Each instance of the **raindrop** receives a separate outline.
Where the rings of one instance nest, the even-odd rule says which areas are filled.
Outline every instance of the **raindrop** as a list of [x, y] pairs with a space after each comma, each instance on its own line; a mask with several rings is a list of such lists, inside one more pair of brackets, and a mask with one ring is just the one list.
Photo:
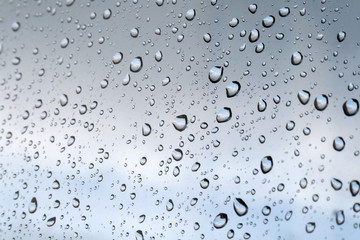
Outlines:
[[354, 180], [350, 182], [350, 191], [352, 196], [354, 197], [359, 193], [360, 189], [360, 182], [356, 180]]
[[115, 64], [117, 64], [121, 62], [123, 58], [123, 56], [122, 52], [117, 52], [113, 55], [112, 62]]
[[249, 41], [251, 42], [255, 42], [259, 39], [260, 35], [260, 34], [258, 29], [252, 29], [250, 32], [249, 37]]
[[344, 113], [348, 116], [352, 116], [356, 114], [358, 112], [359, 108], [359, 104], [358, 100], [352, 98], [352, 99], [347, 100], [343, 105], [343, 109]]
[[122, 83], [124, 86], [128, 85], [131, 79], [129, 74], [126, 74], [123, 79], [122, 82]]
[[174, 149], [172, 153], [172, 157], [174, 160], [179, 161], [182, 159], [183, 155], [183, 153], [181, 149]]
[[267, 103], [262, 99], [260, 99], [257, 106], [258, 111], [261, 112], [265, 111], [267, 107]]
[[209, 184], [210, 183], [208, 179], [205, 178], [201, 180], [200, 183], [201, 188], [206, 189], [208, 188]]
[[12, 23], [11, 27], [14, 32], [18, 31], [20, 28], [20, 23], [16, 21]]
[[295, 126], [295, 122], [293, 121], [288, 121], [286, 125], [286, 129], [289, 131], [293, 130]]
[[338, 136], [338, 137], [335, 138], [333, 142], [333, 148], [337, 151], [341, 151], [343, 150], [345, 146], [345, 142], [343, 138]]
[[174, 206], [173, 201], [170, 199], [169, 199], [166, 205], [167, 212], [168, 211], [169, 211], [173, 210]]
[[226, 224], [227, 224], [228, 220], [227, 214], [223, 213], [219, 213], [221, 214], [218, 214], [215, 218], [213, 222], [213, 226], [217, 229], [223, 228]]
[[78, 208], [80, 205], [80, 200], [76, 198], [73, 198], [72, 204], [74, 208]]
[[62, 107], [66, 106], [68, 102], [68, 98], [66, 94], [62, 94], [60, 97], [60, 104]]
[[65, 38], [61, 40], [60, 44], [61, 48], [66, 48], [67, 47], [69, 43], [69, 40], [66, 36]]
[[213, 83], [217, 83], [222, 78], [223, 72], [223, 67], [219, 66], [214, 66], [216, 67], [212, 67], [209, 72], [209, 80]]
[[56, 217], [53, 217], [47, 220], [47, 226], [50, 227], [54, 226], [56, 222]]
[[346, 36], [346, 32], [342, 31], [338, 33], [337, 36], [337, 40], [340, 42], [344, 41]]
[[307, 223], [305, 228], [307, 233], [311, 233], [315, 230], [316, 226], [315, 222], [309, 222]]
[[229, 83], [226, 87], [226, 94], [228, 98], [229, 98], [233, 97], [237, 95], [241, 88], [241, 87], [240, 83], [236, 81], [233, 81]]
[[37, 199], [34, 197], [33, 197], [30, 202], [28, 209], [30, 214], [32, 214], [36, 212], [38, 206]]
[[67, 142], [68, 147], [69, 146], [73, 145], [75, 141], [75, 137], [74, 136], [70, 136]]
[[246, 203], [240, 198], [236, 198], [233, 203], [233, 206], [235, 211], [238, 216], [242, 216], [246, 215], [246, 214], [248, 211], [248, 207]]
[[331, 185], [335, 191], [337, 191], [341, 189], [343, 184], [342, 183], [339, 179], [333, 178], [331, 180]]
[[195, 9], [190, 9], [186, 12], [185, 16], [186, 20], [191, 21], [195, 18], [196, 14], [196, 13]]
[[270, 15], [266, 17], [262, 20], [263, 27], [264, 26], [266, 28], [268, 28], [272, 26], [275, 22], [275, 17], [271, 15]]
[[250, 4], [248, 8], [248, 10], [251, 12], [249, 13], [255, 14], [257, 10], [258, 7], [257, 4]]
[[130, 70], [133, 72], [138, 72], [142, 69], [143, 65], [142, 59], [141, 57], [137, 57], [133, 59], [130, 64]]
[[237, 26], [239, 23], [239, 19], [238, 18], [234, 18], [229, 22], [229, 26], [233, 28]]
[[303, 58], [303, 56], [301, 52], [297, 51], [293, 52], [293, 53], [291, 57], [291, 63], [294, 65], [298, 65], [302, 62]]
[[227, 107], [225, 107], [218, 111], [218, 112], [216, 116], [216, 119], [218, 123], [221, 123], [229, 121], [231, 119], [232, 115], [231, 109]]
[[174, 126], [176, 130], [181, 131], [185, 130], [187, 126], [188, 120], [187, 121], [187, 117], [184, 113], [183, 115], [180, 115], [176, 117], [173, 121], [173, 126]]
[[103, 18], [106, 20], [110, 18], [112, 13], [113, 12], [109, 9], [105, 9], [103, 13]]
[[137, 38], [139, 34], [139, 32], [138, 28], [134, 28], [130, 30], [130, 36], [134, 38]]
[[155, 53], [155, 59], [158, 63], [159, 62], [162, 60], [163, 56], [162, 52], [159, 50]]
[[166, 76], [168, 77], [165, 77], [162, 81], [162, 86], [164, 86], [168, 85], [171, 81], [170, 77]]
[[135, 239], [138, 240], [144, 240], [144, 238], [143, 234], [141, 230], [137, 230], [135, 234]]
[[151, 125], [147, 123], [144, 123], [142, 127], [142, 132], [143, 136], [149, 136], [151, 132], [152, 128], [151, 130]]
[[319, 95], [314, 101], [314, 105], [317, 110], [321, 111], [325, 110], [328, 105], [328, 97], [326, 95], [322, 94], [323, 95]]
[[304, 105], [308, 103], [310, 99], [310, 95], [311, 96], [309, 92], [305, 90], [301, 90], [297, 93], [299, 94], [297, 95], [300, 102], [302, 102], [300, 103]]
[[336, 222], [338, 225], [342, 225], [345, 221], [345, 218], [344, 211], [342, 210], [338, 211], [336, 213]]
[[290, 8], [286, 7], [284, 7], [279, 10], [279, 14], [281, 17], [285, 17], [289, 15], [290, 11]]
[[211, 40], [211, 35], [208, 33], [207, 33], [203, 35], [203, 40], [207, 43], [209, 43]]
[[266, 174], [272, 170], [273, 166], [273, 160], [271, 156], [264, 156], [266, 157], [262, 158], [260, 166], [261, 167], [261, 171], [265, 174]]

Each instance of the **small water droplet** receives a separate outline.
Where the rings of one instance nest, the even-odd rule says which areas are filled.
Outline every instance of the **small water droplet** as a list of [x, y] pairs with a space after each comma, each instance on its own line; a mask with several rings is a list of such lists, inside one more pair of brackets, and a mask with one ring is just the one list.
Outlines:
[[310, 99], [310, 95], [311, 96], [309, 92], [305, 90], [301, 90], [297, 93], [299, 94], [297, 95], [300, 102], [300, 103], [304, 105], [308, 103]]
[[251, 12], [249, 13], [255, 14], [257, 10], [258, 7], [257, 4], [250, 4], [248, 8], [248, 10]]
[[235, 18], [231, 18], [233, 19], [229, 22], [229, 26], [233, 28], [236, 27], [239, 23], [239, 19], [234, 17]]
[[187, 117], [184, 113], [183, 115], [180, 115], [176, 117], [173, 121], [173, 126], [174, 126], [176, 130], [181, 131], [185, 130], [187, 126], [188, 120], [187, 121]]
[[217, 122], [220, 123], [226, 122], [230, 120], [232, 116], [232, 113], [230, 108], [227, 107], [223, 107], [225, 108], [220, 109], [217, 114], [216, 117]]
[[169, 199], [166, 205], [167, 212], [168, 211], [169, 211], [173, 210], [174, 206], [173, 201], [170, 199]]
[[223, 67], [219, 66], [215, 66], [211, 68], [209, 72], [209, 79], [212, 83], [216, 83], [221, 80], [223, 73]]
[[195, 9], [190, 9], [186, 12], [185, 17], [188, 21], [192, 21], [195, 17], [196, 16], [196, 12]]
[[293, 53], [291, 57], [291, 63], [294, 65], [298, 65], [302, 62], [303, 58], [303, 56], [301, 52], [297, 51], [293, 52]]
[[360, 182], [356, 180], [354, 180], [350, 182], [350, 191], [352, 196], [354, 197], [359, 193], [360, 189]]
[[328, 97], [326, 95], [322, 94], [323, 95], [319, 95], [314, 101], [314, 105], [317, 110], [321, 111], [325, 110], [328, 105]]
[[30, 202], [28, 209], [30, 214], [32, 214], [36, 212], [38, 206], [37, 199], [34, 197], [33, 197]]
[[251, 42], [255, 42], [259, 39], [260, 35], [260, 33], [258, 29], [252, 29], [250, 32], [249, 37], [249, 41]]
[[236, 81], [233, 81], [229, 83], [226, 87], [226, 94], [228, 98], [229, 98], [233, 97], [237, 95], [241, 88], [241, 87], [240, 83]]
[[340, 210], [336, 212], [336, 222], [338, 225], [342, 225], [345, 221], [345, 217], [344, 212], [343, 210]]
[[337, 40], [340, 42], [344, 41], [346, 37], [346, 32], [342, 31], [340, 31], [337, 35]]
[[345, 146], [345, 142], [343, 138], [338, 136], [338, 137], [335, 138], [333, 142], [333, 148], [337, 151], [341, 151], [343, 150]]
[[62, 94], [60, 97], [60, 104], [62, 107], [66, 106], [68, 102], [68, 98], [66, 94]]
[[60, 43], [61, 48], [66, 48], [67, 47], [69, 43], [69, 39], [66, 37], [62, 39]]
[[266, 28], [268, 28], [272, 26], [275, 22], [275, 17], [271, 15], [270, 15], [266, 17], [262, 20], [263, 27], [264, 26]]
[[147, 136], [150, 135], [152, 128], [151, 130], [151, 125], [147, 123], [144, 123], [142, 127], [142, 132], [143, 136]]
[[49, 218], [47, 221], [47, 226], [50, 227], [54, 226], [56, 222], [56, 217], [51, 217], [53, 218]]
[[309, 222], [307, 223], [305, 228], [307, 233], [311, 233], [315, 230], [316, 226], [315, 222]]
[[103, 18], [106, 20], [110, 18], [112, 14], [112, 13], [111, 9], [105, 9], [103, 13]]
[[233, 203], [233, 206], [235, 211], [238, 216], [242, 216], [246, 215], [246, 214], [248, 211], [248, 207], [246, 203], [240, 198], [236, 198]]
[[117, 64], [121, 62], [123, 58], [123, 56], [122, 52], [117, 52], [113, 55], [112, 62], [115, 64]]
[[133, 59], [130, 64], [130, 70], [133, 72], [138, 72], [142, 69], [143, 65], [142, 59], [141, 57], [137, 57]]
[[339, 179], [333, 178], [331, 180], [331, 185], [335, 191], [339, 191], [342, 187], [343, 184], [342, 183]]
[[265, 111], [267, 107], [267, 103], [262, 99], [260, 99], [257, 106], [258, 111], [261, 112]]
[[284, 7], [279, 10], [279, 14], [281, 17], [285, 17], [289, 15], [290, 11], [290, 8], [286, 7]]

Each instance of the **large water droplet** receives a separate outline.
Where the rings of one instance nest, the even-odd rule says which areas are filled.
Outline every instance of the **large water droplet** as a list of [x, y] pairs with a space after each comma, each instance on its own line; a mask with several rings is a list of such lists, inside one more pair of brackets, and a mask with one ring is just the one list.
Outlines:
[[354, 197], [359, 193], [360, 189], [360, 182], [356, 180], [354, 180], [350, 182], [350, 192], [353, 197]]
[[331, 185], [335, 191], [337, 191], [341, 189], [343, 184], [342, 183], [339, 179], [333, 178], [331, 180]]
[[128, 74], [126, 74], [123, 79], [122, 82], [122, 83], [124, 86], [128, 85], [131, 79], [130, 75]]
[[66, 48], [67, 47], [69, 43], [69, 40], [66, 36], [65, 38], [61, 40], [60, 44], [61, 48]]
[[147, 123], [144, 123], [142, 127], [142, 132], [143, 136], [147, 136], [150, 135], [151, 131], [151, 125]]
[[158, 63], [159, 62], [162, 60], [163, 56], [162, 52], [159, 50], [155, 53], [155, 59]]
[[231, 109], [227, 107], [222, 108], [217, 114], [216, 117], [217, 122], [221, 123], [229, 121], [231, 119], [232, 115]]
[[210, 183], [208, 179], [205, 178], [201, 180], [200, 183], [201, 188], [206, 189], [207, 189]]
[[170, 77], [166, 76], [168, 77], [165, 77], [162, 81], [162, 86], [164, 86], [168, 85], [171, 81]]
[[122, 52], [117, 52], [113, 55], [112, 62], [115, 64], [117, 64], [121, 62], [123, 58], [123, 56]]
[[240, 83], [236, 81], [233, 81], [229, 83], [226, 87], [226, 94], [228, 98], [229, 98], [233, 97], [237, 95], [241, 88], [241, 87]]
[[138, 28], [132, 28], [130, 31], [130, 36], [134, 38], [138, 37], [139, 33], [139, 32]]
[[272, 170], [273, 166], [273, 160], [271, 156], [264, 156], [266, 157], [262, 158], [260, 166], [263, 173], [266, 174]]
[[267, 28], [271, 27], [275, 22], [275, 17], [271, 15], [270, 15], [266, 17], [262, 20], [262, 22], [263, 26]]
[[246, 214], [248, 211], [248, 207], [246, 203], [240, 198], [236, 198], [233, 203], [233, 206], [235, 211], [238, 216], [242, 216], [246, 215]]
[[345, 142], [343, 138], [339, 136], [335, 138], [333, 142], [333, 148], [337, 151], [341, 151], [343, 150], [345, 146]]
[[343, 105], [343, 109], [344, 113], [348, 116], [352, 116], [356, 114], [358, 112], [359, 108], [359, 103], [357, 99], [352, 99], [354, 98], [347, 100]]
[[172, 153], [172, 156], [174, 160], [179, 161], [182, 159], [183, 155], [183, 153], [181, 149], [174, 149]]
[[135, 234], [135, 239], [138, 240], [144, 240], [144, 238], [143, 234], [141, 230], [137, 230]]
[[284, 7], [279, 10], [279, 14], [281, 17], [285, 17], [289, 15], [290, 11], [290, 8], [286, 7]]
[[294, 65], [298, 65], [302, 62], [303, 58], [303, 56], [301, 52], [297, 51], [293, 52], [293, 53], [291, 57], [291, 63]]
[[133, 59], [130, 64], [130, 70], [133, 72], [138, 72], [142, 69], [143, 65], [142, 59], [141, 57], [137, 57]]
[[221, 214], [218, 214], [215, 218], [213, 222], [213, 226], [217, 229], [223, 228], [226, 224], [227, 224], [228, 220], [227, 214], [223, 213], [219, 213]]
[[33, 214], [34, 213], [36, 212], [38, 206], [37, 199], [34, 197], [33, 197], [30, 202], [28, 209], [29, 213]]
[[317, 110], [321, 111], [325, 110], [328, 105], [328, 97], [326, 95], [322, 94], [323, 95], [319, 95], [314, 101], [314, 105]]
[[21, 25], [20, 24], [20, 23], [16, 21], [12, 23], [11, 27], [14, 32], [18, 31], [19, 30]]
[[237, 26], [239, 23], [239, 19], [238, 18], [234, 18], [229, 22], [229, 26], [233, 28]]
[[316, 226], [315, 222], [308, 222], [305, 227], [307, 233], [311, 233], [315, 230]]
[[103, 13], [103, 18], [106, 20], [110, 18], [112, 14], [112, 11], [109, 9], [105, 9]]
[[187, 121], [187, 117], [184, 113], [183, 115], [180, 115], [176, 117], [173, 121], [173, 126], [174, 126], [176, 130], [181, 131], [185, 130], [187, 126], [188, 120]]
[[207, 43], [209, 43], [211, 40], [211, 35], [208, 33], [207, 33], [203, 35], [203, 40]]
[[255, 14], [257, 10], [258, 7], [257, 4], [250, 4], [248, 8], [248, 10], [251, 12], [249, 13]]
[[311, 96], [309, 92], [305, 90], [301, 90], [297, 93], [299, 94], [297, 95], [300, 102], [302, 102], [300, 103], [304, 105], [308, 103], [310, 99], [310, 95]]
[[209, 72], [209, 79], [212, 83], [216, 83], [221, 80], [223, 73], [223, 67], [219, 66], [215, 66], [211, 68]]
[[60, 97], [60, 104], [62, 107], [66, 106], [68, 102], [68, 98], [66, 94], [62, 94]]
[[174, 206], [174, 204], [172, 200], [170, 199], [169, 199], [166, 205], [167, 212], [168, 211], [169, 211], [173, 210]]
[[47, 226], [50, 227], [54, 226], [56, 222], [56, 217], [51, 217], [53, 218], [49, 218], [47, 221]]
[[77, 198], [73, 198], [72, 204], [74, 208], [78, 208], [80, 205], [80, 200]]
[[193, 20], [195, 18], [196, 14], [196, 13], [195, 9], [190, 9], [186, 12], [185, 17], [185, 18], [189, 21]]
[[336, 212], [336, 222], [338, 225], [342, 225], [345, 221], [345, 217], [344, 212], [343, 210], [340, 210]]
[[259, 39], [260, 35], [260, 33], [258, 29], [252, 29], [250, 32], [249, 37], [249, 41], [251, 42], [255, 42]]
[[344, 41], [346, 37], [346, 32], [342, 31], [338, 33], [337, 36], [337, 40], [340, 42]]
[[257, 106], [258, 111], [261, 112], [265, 111], [267, 107], [267, 103], [262, 99], [260, 99]]

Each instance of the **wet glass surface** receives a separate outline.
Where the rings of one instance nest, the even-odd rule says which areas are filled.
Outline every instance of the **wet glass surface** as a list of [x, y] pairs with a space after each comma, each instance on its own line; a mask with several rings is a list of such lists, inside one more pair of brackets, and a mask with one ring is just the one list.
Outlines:
[[343, 1], [320, 0], [300, 1], [150, 0], [92, 1], [69, 0], [49, 1], [5, 1], [0, 1], [0, 224], [0, 239], [318, 239], [359, 239], [360, 233], [360, 162], [359, 126], [360, 32], [360, 2], [355, 0]]

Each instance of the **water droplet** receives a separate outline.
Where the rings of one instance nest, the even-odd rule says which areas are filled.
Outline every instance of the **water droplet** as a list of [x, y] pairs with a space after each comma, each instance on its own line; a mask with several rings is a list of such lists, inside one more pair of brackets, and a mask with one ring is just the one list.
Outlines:
[[174, 177], [177, 177], [180, 173], [180, 169], [177, 165], [175, 168], [174, 166], [173, 173]]
[[344, 211], [342, 210], [338, 211], [336, 213], [336, 222], [338, 225], [342, 225], [345, 221], [345, 218]]
[[142, 132], [143, 136], [147, 136], [150, 135], [152, 128], [151, 130], [151, 125], [147, 123], [144, 123], [142, 127]]
[[47, 221], [47, 226], [50, 227], [54, 226], [56, 222], [56, 217], [51, 217], [53, 218], [49, 218]]
[[291, 211], [288, 211], [285, 215], [285, 220], [288, 221], [289, 221], [292, 216], [293, 212], [294, 211], [289, 210]]
[[138, 28], [132, 28], [130, 31], [130, 36], [134, 38], [137, 38], [139, 34], [139, 32]]
[[211, 40], [211, 35], [208, 33], [207, 33], [203, 35], [203, 40], [207, 43], [209, 43]]
[[233, 28], [237, 26], [239, 23], [239, 19], [237, 18], [231, 18], [233, 19], [229, 22], [229, 26]]
[[135, 234], [135, 239], [138, 240], [144, 240], [144, 238], [143, 234], [141, 230], [137, 230]]
[[346, 37], [346, 32], [342, 31], [338, 33], [337, 36], [337, 40], [340, 42], [344, 41]]
[[86, 113], [87, 111], [87, 106], [85, 105], [81, 105], [79, 109], [79, 113], [82, 115]]
[[106, 20], [110, 18], [112, 14], [112, 11], [109, 9], [105, 9], [103, 13], [103, 18]]
[[183, 115], [180, 115], [176, 117], [173, 121], [173, 126], [174, 126], [176, 130], [181, 131], [185, 130], [187, 126], [188, 120], [187, 121], [187, 117], [184, 113]]
[[248, 11], [249, 9], [250, 13], [255, 14], [257, 10], [258, 6], [257, 8], [257, 4], [250, 4], [248, 8]]
[[66, 94], [62, 94], [60, 97], [60, 104], [62, 107], [66, 106], [68, 102], [68, 98]]
[[286, 129], [289, 131], [293, 130], [295, 126], [295, 122], [293, 121], [288, 121], [286, 125]]
[[258, 29], [252, 29], [250, 32], [249, 37], [249, 41], [251, 42], [255, 42], [259, 39], [260, 35], [260, 33]]
[[314, 105], [317, 110], [321, 111], [325, 110], [328, 105], [328, 97], [326, 95], [322, 94], [323, 95], [319, 95], [314, 101]]
[[260, 166], [263, 173], [266, 174], [272, 170], [273, 166], [273, 160], [271, 156], [264, 156], [266, 157], [262, 158]]
[[302, 178], [300, 181], [300, 186], [303, 190], [304, 189], [307, 187], [307, 182], [308, 184], [307, 178]]
[[307, 233], [311, 233], [315, 230], [316, 226], [315, 222], [309, 222], [307, 223], [305, 228]]
[[220, 109], [217, 114], [216, 117], [217, 122], [220, 123], [226, 122], [230, 120], [232, 116], [232, 113], [230, 108], [227, 107], [223, 107], [225, 108]]
[[233, 97], [237, 95], [241, 88], [241, 87], [240, 83], [236, 81], [233, 81], [229, 83], [226, 87], [226, 94], [228, 98], [229, 98]]
[[201, 188], [206, 189], [208, 188], [209, 184], [210, 183], [208, 179], [205, 178], [201, 180], [200, 183]]
[[275, 17], [271, 15], [270, 15], [266, 17], [262, 20], [263, 27], [264, 26], [266, 28], [268, 28], [272, 26], [275, 22]]
[[103, 89], [107, 87], [108, 85], [108, 81], [106, 79], [102, 79], [104, 80], [101, 80], [100, 85], [102, 89], [103, 87]]
[[304, 105], [308, 103], [310, 99], [310, 95], [311, 96], [309, 92], [305, 90], [301, 90], [297, 93], [299, 94], [297, 95], [300, 102], [300, 103]]
[[112, 62], [115, 64], [117, 64], [121, 62], [123, 58], [123, 56], [122, 52], [117, 52], [113, 55]]
[[341, 151], [343, 150], [345, 146], [345, 142], [343, 138], [338, 136], [338, 137], [335, 138], [333, 142], [333, 148], [337, 151]]
[[350, 191], [352, 196], [354, 197], [359, 193], [360, 189], [360, 182], [356, 180], [354, 180], [350, 182]]
[[61, 48], [66, 48], [67, 47], [69, 43], [69, 40], [66, 36], [65, 38], [61, 40], [60, 44]]
[[228, 220], [227, 214], [223, 213], [219, 213], [221, 214], [218, 214], [215, 218], [213, 222], [213, 226], [217, 229], [223, 228], [226, 224], [227, 224]]
[[235, 211], [238, 216], [242, 216], [246, 215], [246, 214], [248, 211], [248, 207], [246, 203], [240, 198], [236, 198], [233, 203], [233, 206]]
[[343, 109], [344, 113], [348, 116], [352, 116], [356, 114], [358, 112], [359, 108], [359, 103], [357, 99], [352, 99], [354, 98], [347, 100], [343, 105]]
[[171, 81], [170, 77], [166, 76], [168, 77], [165, 77], [162, 81], [162, 86], [164, 86], [168, 85]]
[[11, 27], [14, 32], [18, 31], [19, 30], [21, 25], [20, 24], [20, 23], [16, 21], [12, 23]]
[[258, 111], [261, 112], [265, 111], [267, 107], [267, 103], [262, 99], [260, 99], [257, 106]]
[[72, 204], [74, 208], [78, 208], [80, 205], [80, 200], [76, 198], [73, 198]]
[[34, 197], [33, 197], [30, 202], [28, 209], [29, 213], [32, 214], [36, 212], [38, 206], [37, 199]]
[[70, 136], [68, 139], [67, 144], [69, 146], [73, 145], [75, 141], [75, 137], [74, 136]]
[[158, 63], [159, 62], [162, 60], [163, 56], [162, 52], [159, 50], [155, 53], [155, 59]]
[[262, 210], [262, 213], [265, 217], [266, 216], [270, 215], [271, 211], [271, 208], [268, 206], [264, 206]]
[[183, 153], [181, 149], [174, 149], [172, 153], [172, 157], [174, 160], [179, 161], [182, 159], [183, 155]]
[[279, 14], [281, 17], [285, 17], [289, 15], [290, 11], [290, 8], [286, 7], [284, 7], [279, 10]]
[[192, 21], [195, 17], [196, 16], [196, 12], [195, 9], [190, 9], [186, 12], [185, 17], [188, 21]]
[[133, 59], [130, 64], [130, 70], [133, 72], [138, 72], [142, 69], [143, 65], [142, 59], [141, 57], [137, 57]]
[[122, 83], [124, 86], [128, 85], [131, 79], [130, 75], [128, 74], [126, 74], [123, 79], [122, 82]]
[[166, 205], [167, 212], [168, 211], [169, 211], [173, 210], [174, 206], [173, 201], [170, 199], [169, 199]]
[[66, 3], [65, 1], [66, 6], [72, 6], [75, 1], [76, 0], [66, 0]]
[[221, 80], [223, 73], [223, 67], [219, 66], [215, 66], [211, 68], [209, 72], [209, 79], [212, 83], [216, 83]]
[[192, 165], [191, 169], [194, 173], [195, 172], [200, 168], [201, 164], [197, 162], [196, 162]]
[[294, 65], [298, 65], [302, 62], [303, 58], [303, 56], [301, 52], [297, 51], [293, 52], [293, 53], [291, 57], [291, 63]]
[[337, 191], [341, 189], [343, 184], [342, 183], [339, 179], [333, 178], [331, 180], [331, 185], [335, 191]]
[[143, 165], [145, 165], [147, 161], [147, 158], [146, 157], [142, 157], [140, 160], [140, 164]]

